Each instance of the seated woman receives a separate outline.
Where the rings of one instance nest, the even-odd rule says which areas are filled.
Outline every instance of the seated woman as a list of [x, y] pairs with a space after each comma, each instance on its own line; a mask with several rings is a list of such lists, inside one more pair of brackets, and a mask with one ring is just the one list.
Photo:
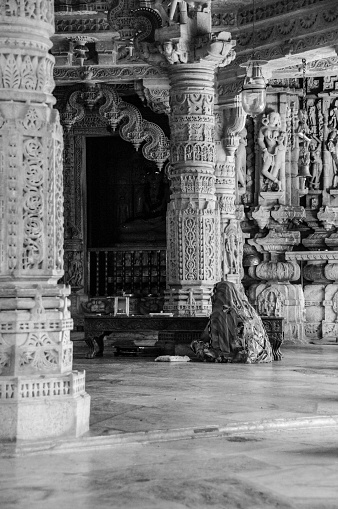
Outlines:
[[199, 360], [214, 362], [235, 362], [248, 363], [271, 362], [273, 358], [271, 346], [260, 317], [248, 301], [243, 286], [224, 281], [215, 285], [212, 300], [212, 312], [208, 324], [199, 341], [195, 340], [191, 344], [191, 348]]

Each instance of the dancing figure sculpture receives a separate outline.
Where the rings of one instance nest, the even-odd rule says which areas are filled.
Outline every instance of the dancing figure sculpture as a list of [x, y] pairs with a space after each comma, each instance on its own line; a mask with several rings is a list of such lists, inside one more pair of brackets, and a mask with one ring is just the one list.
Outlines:
[[274, 191], [281, 191], [282, 189], [281, 170], [285, 163], [285, 132], [281, 130], [281, 119], [279, 113], [273, 111], [263, 118], [258, 137], [258, 144], [262, 151], [263, 161], [261, 172], [264, 178], [268, 179], [268, 189]]

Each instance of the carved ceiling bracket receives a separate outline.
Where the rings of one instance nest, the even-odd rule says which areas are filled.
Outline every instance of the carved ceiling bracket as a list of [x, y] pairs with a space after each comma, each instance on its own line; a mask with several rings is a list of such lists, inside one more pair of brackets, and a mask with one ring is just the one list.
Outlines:
[[134, 86], [135, 91], [145, 105], [146, 105], [154, 112], [160, 114], [165, 114], [169, 115], [170, 111], [169, 97], [170, 93], [170, 87], [168, 79], [156, 80], [152, 80], [147, 79], [140, 81], [142, 80], [135, 81]]

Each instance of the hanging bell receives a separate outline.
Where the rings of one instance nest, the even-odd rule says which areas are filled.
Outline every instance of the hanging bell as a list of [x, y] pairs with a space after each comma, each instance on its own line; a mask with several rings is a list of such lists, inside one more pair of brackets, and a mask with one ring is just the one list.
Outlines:
[[299, 167], [298, 176], [300, 177], [304, 177], [304, 178], [308, 177], [312, 177], [312, 176], [309, 170], [309, 164], [301, 164]]
[[309, 170], [310, 165], [311, 157], [308, 145], [307, 143], [304, 143], [300, 150], [300, 155], [298, 165], [298, 176], [306, 178], [307, 177], [311, 177], [311, 174]]

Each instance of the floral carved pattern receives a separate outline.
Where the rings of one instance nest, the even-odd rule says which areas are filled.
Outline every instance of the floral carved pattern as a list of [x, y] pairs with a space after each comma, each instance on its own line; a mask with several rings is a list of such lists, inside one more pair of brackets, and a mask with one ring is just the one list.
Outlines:
[[0, 54], [0, 88], [19, 90], [19, 89], [44, 92], [50, 94], [54, 88], [53, 71], [53, 62], [52, 57], [48, 56], [44, 57], [16, 54], [13, 53], [5, 54]]
[[53, 342], [45, 332], [40, 333], [30, 333], [26, 343], [21, 347], [20, 358], [19, 362], [21, 366], [30, 366], [39, 370], [53, 370], [57, 368], [59, 360], [59, 352], [56, 343]]
[[9, 367], [10, 365], [10, 359], [11, 347], [9, 343], [5, 340], [1, 334], [0, 335], [0, 372], [1, 374], [4, 370], [4, 369]]
[[0, 3], [0, 16], [8, 16], [23, 17], [38, 21], [43, 21], [50, 24], [54, 23], [54, 7], [53, 3], [49, 0], [8, 0]]
[[17, 210], [18, 194], [18, 183], [17, 174], [18, 162], [17, 137], [15, 133], [10, 133], [8, 143], [8, 172], [7, 189], [9, 196], [7, 203], [8, 233], [8, 270], [14, 270], [17, 266], [18, 261], [17, 256], [18, 232], [18, 219], [16, 211]]
[[44, 209], [43, 190], [43, 161], [42, 163], [43, 151], [41, 138], [35, 137], [31, 138], [25, 138], [23, 144], [23, 163], [25, 170], [25, 183], [23, 191], [23, 195], [24, 199], [23, 204], [24, 232], [22, 260], [22, 265], [23, 269], [41, 268], [44, 255], [43, 242], [43, 213]]

